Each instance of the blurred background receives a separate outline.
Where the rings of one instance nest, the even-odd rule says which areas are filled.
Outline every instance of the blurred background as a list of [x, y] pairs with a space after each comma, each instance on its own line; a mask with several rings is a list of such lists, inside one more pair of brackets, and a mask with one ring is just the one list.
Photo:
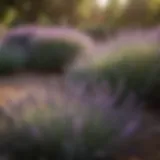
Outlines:
[[1, 0], [0, 5], [0, 21], [2, 26], [9, 27], [13, 27], [22, 24], [30, 24], [53, 25], [58, 25], [71, 26], [83, 28], [102, 26], [100, 27], [112, 28], [115, 30], [126, 27], [143, 27], [147, 28], [159, 24], [160, 20], [160, 0], [31, 0]]

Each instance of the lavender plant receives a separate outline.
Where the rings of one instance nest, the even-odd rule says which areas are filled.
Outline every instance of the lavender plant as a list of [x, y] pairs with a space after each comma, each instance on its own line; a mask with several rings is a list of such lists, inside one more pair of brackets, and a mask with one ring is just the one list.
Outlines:
[[158, 105], [159, 103], [159, 70], [159, 53], [157, 45], [153, 44], [148, 45], [147, 43], [148, 46], [145, 45], [141, 46], [135, 45], [131, 45], [116, 52], [119, 52], [114, 54], [114, 53], [101, 58], [98, 60], [90, 64], [88, 67], [79, 69], [80, 70], [74, 70], [72, 74], [71, 72], [71, 77], [76, 80], [80, 80], [79, 76], [80, 78], [81, 76], [81, 80], [87, 81], [90, 83], [94, 80], [95, 85], [104, 81], [108, 82], [110, 86], [112, 91], [115, 92], [120, 81], [123, 80], [125, 81], [124, 89], [122, 93], [121, 92], [121, 97], [118, 103], [122, 103], [123, 101], [130, 91], [132, 91], [136, 94], [137, 98], [141, 101], [145, 101], [147, 104], [151, 104], [151, 106]]
[[[1, 150], [0, 154], [6, 154], [12, 159], [38, 159], [38, 160], [42, 158], [46, 159], [65, 160], [84, 159], [82, 160], [106, 159], [111, 156], [111, 157], [115, 154], [120, 150], [124, 143], [126, 144], [129, 138], [133, 136], [134, 133], [138, 131], [139, 127], [141, 128], [140, 124], [142, 114], [140, 110], [138, 111], [133, 109], [135, 104], [135, 98], [133, 94], [128, 96], [123, 104], [123, 109], [117, 110], [110, 106], [115, 103], [111, 103], [105, 104], [108, 106], [89, 105], [85, 105], [85, 103], [76, 103], [78, 104], [67, 103], [63, 106], [54, 106], [46, 108], [34, 108], [26, 110], [22, 115], [16, 122], [12, 124], [12, 128], [7, 130], [4, 134], [0, 133], [0, 146]], [[114, 102], [115, 97], [109, 100]], [[13, 119], [14, 122], [14, 116]]]
[[12, 28], [4, 38], [2, 42], [2, 45], [13, 45], [16, 47], [20, 47], [25, 51], [28, 62], [27, 65], [28, 69], [33, 69], [42, 71], [43, 70], [47, 71], [52, 70], [60, 72], [70, 64], [75, 58], [79, 53], [83, 53], [87, 51], [87, 49], [91, 47], [92, 46], [92, 42], [89, 37], [88, 37], [76, 29], [59, 27], [60, 28], [52, 27], [54, 28], [49, 27], [27, 26], [22, 26], [24, 27], [20, 27], [13, 29]]

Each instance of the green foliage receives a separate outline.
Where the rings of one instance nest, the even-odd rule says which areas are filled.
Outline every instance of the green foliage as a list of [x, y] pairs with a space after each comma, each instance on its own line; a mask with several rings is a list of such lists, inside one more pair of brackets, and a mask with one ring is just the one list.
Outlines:
[[[63, 0], [59, 1], [53, 0], [33, 0], [35, 1], [25, 0], [21, 1], [19, 0], [15, 1], [15, 0], [10, 1], [8, 0], [2, 0], [0, 3], [0, 18], [4, 23], [8, 25], [13, 20], [17, 21], [18, 20], [17, 24], [35, 23], [39, 22], [41, 15], [44, 15], [47, 19], [55, 24], [69, 24], [75, 26], [82, 24], [93, 24], [97, 24], [97, 20], [102, 24], [106, 24], [120, 26], [124, 27], [129, 26], [148, 26], [158, 24], [160, 21], [159, 17], [160, 9], [159, 0], [128, 0], [122, 4], [123, 1], [119, 0], [115, 0], [109, 1], [108, 5], [101, 8], [96, 4], [96, 0], [67, 0], [69, 1]], [[12, 10], [15, 12], [10, 14]], [[101, 21], [101, 17], [103, 17], [102, 19]], [[27, 5], [27, 10], [26, 8]], [[98, 13], [98, 18], [97, 16]]]
[[[81, 18], [80, 13], [82, 14], [79, 8], [84, 5], [87, 4], [87, 8], [90, 8], [91, 5], [88, 6], [90, 0], [67, 0], [69, 1], [62, 0], [58, 2], [59, 1], [53, 0], [33, 0], [35, 1], [25, 0], [22, 1], [18, 0], [17, 1], [13, 0], [12, 1], [6, 0], [7, 1], [2, 0], [0, 3], [0, 19], [6, 22], [5, 18], [6, 18], [10, 11], [11, 10], [13, 9], [15, 12], [14, 17], [12, 17], [13, 20], [16, 19], [14, 20], [18, 19], [19, 21], [19, 23], [33, 23], [37, 22], [42, 14], [43, 14], [53, 22], [56, 24], [59, 24], [64, 21], [69, 22], [67, 23], [75, 25], [80, 19]], [[26, 8], [27, 5], [27, 10]]]
[[0, 74], [7, 74], [15, 72], [19, 70], [24, 69], [26, 61], [25, 52], [20, 48], [16, 46], [7, 45], [5, 46], [1, 46], [0, 51]]
[[37, 42], [33, 42], [31, 49], [31, 55], [27, 65], [30, 69], [42, 71], [64, 71], [68, 65], [70, 65], [76, 57], [80, 51], [81, 47], [80, 45], [72, 43], [73, 42], [68, 42], [62, 39], [63, 40], [57, 39], [54, 39], [50, 40], [38, 40]]

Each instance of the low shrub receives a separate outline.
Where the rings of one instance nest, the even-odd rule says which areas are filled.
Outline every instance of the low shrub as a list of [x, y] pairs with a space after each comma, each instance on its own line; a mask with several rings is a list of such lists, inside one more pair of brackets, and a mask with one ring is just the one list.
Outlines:
[[[93, 79], [94, 76], [96, 80], [96, 82], [100, 82], [107, 81], [114, 92], [122, 79], [123, 83], [124, 82], [123, 92], [122, 93], [122, 97], [125, 98], [128, 94], [131, 91], [135, 93], [136, 93], [138, 99], [145, 102], [149, 105], [151, 103], [153, 107], [158, 105], [160, 103], [159, 98], [160, 92], [160, 82], [159, 84], [160, 76], [160, 64], [159, 66], [160, 56], [159, 51], [157, 46], [150, 44], [147, 46], [129, 46], [124, 49], [123, 48], [120, 50], [116, 52], [119, 52], [114, 54], [114, 53], [102, 58], [89, 66], [89, 75], [91, 75], [86, 78], [89, 79]], [[78, 78], [78, 76], [80, 71], [74, 71], [71, 75], [73, 76], [72, 77], [76, 79], [76, 74]], [[85, 78], [87, 74], [84, 74], [84, 72], [81, 72], [81, 79]]]
[[27, 60], [25, 56], [25, 51], [21, 48], [17, 46], [9, 45], [4, 45], [6, 46], [1, 46], [0, 49], [0, 73], [1, 75], [6, 74], [14, 73], [14, 72], [22, 70], [25, 68], [26, 60]]
[[43, 71], [43, 70], [48, 71], [55, 71], [62, 72], [63, 69], [73, 61], [80, 51], [85, 52], [92, 46], [92, 42], [91, 39], [79, 31], [75, 29], [70, 28], [58, 27], [49, 27], [23, 26], [17, 28], [11, 29], [8, 33], [4, 38], [2, 42], [2, 45], [14, 45], [19, 46], [25, 50], [26, 52], [26, 56], [28, 56], [29, 60], [27, 66], [30, 69], [38, 70]]

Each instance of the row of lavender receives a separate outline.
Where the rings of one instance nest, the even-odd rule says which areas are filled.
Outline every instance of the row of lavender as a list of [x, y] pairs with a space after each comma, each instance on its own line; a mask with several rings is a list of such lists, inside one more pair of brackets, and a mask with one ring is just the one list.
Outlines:
[[[142, 43], [123, 46], [111, 54], [105, 53], [95, 59], [92, 60], [94, 49], [92, 42], [88, 37], [74, 30], [63, 28], [50, 28], [24, 27], [15, 29], [6, 36], [2, 42], [1, 50], [3, 59], [0, 64], [10, 70], [14, 65], [14, 70], [20, 69], [41, 70], [39, 71], [47, 70], [58, 71], [66, 69], [65, 76], [67, 85], [73, 89], [73, 94], [78, 86], [82, 87], [85, 86], [81, 93], [84, 95], [89, 92], [96, 93], [100, 89], [98, 98], [104, 97], [105, 101], [99, 105], [88, 103], [80, 103], [77, 99], [76, 103], [68, 103], [63, 106], [53, 106], [43, 109], [31, 109], [24, 113], [22, 117], [15, 121], [11, 120], [9, 128], [4, 129], [0, 136], [0, 153], [7, 159], [22, 159], [27, 160], [32, 159], [36, 160], [44, 159], [48, 160], [52, 159], [59, 160], [110, 160], [132, 139], [134, 134], [144, 127], [140, 122], [143, 116], [141, 108], [147, 105], [154, 107], [159, 105], [159, 81], [160, 75], [159, 60], [159, 47], [157, 43]], [[75, 56], [80, 56], [83, 54], [82, 59], [86, 57], [90, 59], [90, 63], [83, 65], [72, 67], [67, 70]], [[129, 151], [134, 151], [134, 147]], [[105, 85], [108, 88], [105, 90]]]

